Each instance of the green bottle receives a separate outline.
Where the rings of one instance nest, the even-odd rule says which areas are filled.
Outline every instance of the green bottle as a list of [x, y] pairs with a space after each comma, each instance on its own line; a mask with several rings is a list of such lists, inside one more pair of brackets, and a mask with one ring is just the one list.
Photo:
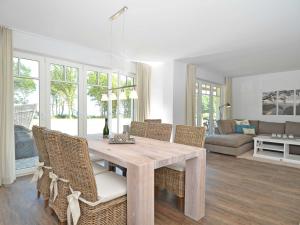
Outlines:
[[105, 125], [103, 129], [103, 138], [109, 138], [109, 131], [108, 124], [108, 120], [109, 119], [105, 118]]

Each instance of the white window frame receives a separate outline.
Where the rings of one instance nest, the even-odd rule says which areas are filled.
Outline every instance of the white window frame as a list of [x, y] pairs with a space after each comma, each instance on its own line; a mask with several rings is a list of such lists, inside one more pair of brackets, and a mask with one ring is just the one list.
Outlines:
[[213, 87], [215, 86], [218, 88], [220, 88], [220, 105], [223, 105], [224, 100], [223, 99], [223, 85], [208, 81], [200, 79], [196, 79], [196, 81], [198, 84], [197, 106], [197, 124], [202, 124], [202, 85], [200, 84], [206, 84], [210, 85], [210, 92], [209, 99], [210, 97], [209, 113], [210, 111], [209, 120], [210, 123], [209, 132], [210, 130], [209, 135], [210, 135], [214, 133], [212, 125], [213, 124], [213, 115], [212, 117], [213, 109]]
[[[19, 51], [15, 51], [14, 50], [13, 55], [14, 58], [25, 59], [29, 60], [36, 61], [39, 63], [39, 77], [37, 78], [33, 78], [34, 80], [38, 80], [39, 82], [39, 125], [42, 126], [46, 126], [46, 117], [47, 111], [45, 107], [46, 92], [41, 91], [41, 90], [45, 90], [46, 79], [45, 70], [45, 58], [34, 54], [27, 53]], [[27, 168], [19, 170], [16, 170], [16, 176], [18, 177], [27, 175], [31, 174], [35, 171], [35, 167], [30, 167], [32, 168]], [[14, 74], [13, 75], [15, 78]]]
[[83, 100], [84, 96], [79, 93], [83, 93], [83, 84], [84, 86], [83, 78], [82, 73], [83, 75], [83, 66], [82, 64], [74, 63], [69, 61], [52, 58], [46, 58], [46, 69], [47, 73], [46, 90], [47, 99], [46, 97], [47, 111], [47, 127], [51, 128], [51, 93], [51, 76], [50, 72], [51, 64], [56, 64], [61, 65], [67, 67], [73, 67], [78, 69], [78, 136], [84, 137], [85, 135], [83, 132], [84, 127], [83, 106]]

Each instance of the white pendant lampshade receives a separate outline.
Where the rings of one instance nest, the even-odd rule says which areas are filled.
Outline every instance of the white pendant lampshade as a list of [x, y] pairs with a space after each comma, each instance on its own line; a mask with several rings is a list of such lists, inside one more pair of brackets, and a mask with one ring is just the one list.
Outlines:
[[138, 97], [137, 93], [135, 89], [134, 88], [131, 92], [129, 97], [131, 98], [129, 99], [138, 99]]
[[126, 100], [127, 99], [126, 92], [125, 94], [124, 90], [122, 90], [119, 96], [119, 99], [122, 100]]
[[115, 93], [111, 93], [110, 98], [112, 101], [115, 100], [117, 100], [117, 97]]
[[101, 101], [108, 101], [108, 95], [106, 94], [102, 94]]

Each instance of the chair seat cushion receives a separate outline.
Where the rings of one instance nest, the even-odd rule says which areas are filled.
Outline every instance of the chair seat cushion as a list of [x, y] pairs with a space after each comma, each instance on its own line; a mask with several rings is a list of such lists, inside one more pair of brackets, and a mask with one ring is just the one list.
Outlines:
[[100, 202], [107, 202], [127, 194], [127, 185], [126, 178], [122, 176], [120, 176], [112, 172], [104, 172], [106, 173], [102, 173], [95, 176], [96, 183], [98, 195], [98, 200], [100, 200]]
[[185, 171], [185, 161], [181, 161], [183, 162], [177, 162], [179, 163], [172, 164], [168, 166], [165, 167], [178, 171], [182, 172]]
[[102, 166], [95, 162], [92, 162], [93, 169], [94, 175], [95, 175], [108, 171], [108, 169]]
[[206, 137], [205, 142], [205, 144], [217, 145], [220, 146], [233, 147], [237, 148], [245, 144], [249, 143], [253, 141], [253, 137], [252, 135], [238, 134], [228, 134], [226, 135], [214, 135]]

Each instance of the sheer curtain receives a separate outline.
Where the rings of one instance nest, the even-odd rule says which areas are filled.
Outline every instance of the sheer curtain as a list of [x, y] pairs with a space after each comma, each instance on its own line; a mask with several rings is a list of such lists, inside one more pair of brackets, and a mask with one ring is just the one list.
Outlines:
[[151, 72], [151, 68], [149, 65], [141, 63], [137, 63], [137, 75], [136, 73], [137, 79], [137, 91], [138, 97], [136, 109], [136, 113], [135, 120], [143, 122], [144, 120], [148, 118], [150, 110], [150, 86]]
[[229, 103], [231, 106], [231, 108], [224, 109], [224, 119], [231, 119], [232, 117], [232, 106], [233, 108], [232, 103], [232, 78], [230, 77], [226, 77], [225, 80], [225, 88], [224, 92], [225, 92], [224, 98], [224, 102], [225, 104]]
[[196, 71], [197, 67], [196, 65], [188, 64], [187, 66], [187, 70], [186, 89], [186, 124], [192, 126], [196, 125], [195, 124], [195, 116], [196, 108], [195, 95], [196, 75]]
[[15, 155], [14, 134], [13, 115], [14, 117], [13, 108], [13, 87], [12, 64], [13, 53], [12, 42], [12, 30], [0, 26], [0, 185], [5, 184], [11, 184], [15, 179]]

